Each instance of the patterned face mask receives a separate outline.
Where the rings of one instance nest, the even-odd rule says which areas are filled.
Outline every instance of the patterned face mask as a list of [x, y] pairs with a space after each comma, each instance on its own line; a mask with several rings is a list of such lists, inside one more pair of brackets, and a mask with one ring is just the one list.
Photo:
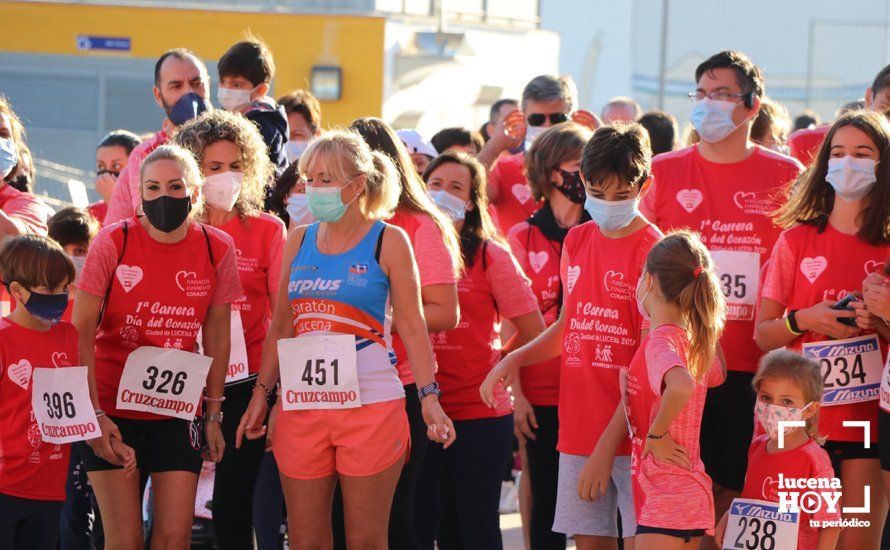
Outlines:
[[[779, 421], [798, 421], [803, 420], [803, 413], [813, 402], [809, 403], [802, 408], [788, 407], [766, 403], [758, 400], [755, 407], [755, 415], [758, 420], [771, 439], [777, 439], [779, 432]], [[799, 428], [790, 428], [786, 427], [785, 432], [787, 433]]]

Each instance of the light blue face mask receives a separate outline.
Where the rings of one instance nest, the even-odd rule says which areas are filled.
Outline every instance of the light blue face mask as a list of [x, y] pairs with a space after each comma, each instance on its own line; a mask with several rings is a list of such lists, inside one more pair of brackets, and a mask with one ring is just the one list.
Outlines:
[[429, 191], [429, 194], [440, 209], [447, 213], [451, 218], [453, 222], [464, 220], [467, 206], [466, 203], [457, 197], [449, 193], [442, 189]]
[[[332, 223], [338, 221], [344, 214], [349, 204], [352, 202], [344, 204], [341, 198], [341, 191], [353, 183], [351, 181], [340, 188], [332, 187], [326, 188], [307, 186], [306, 189], [307, 200], [310, 212], [318, 221]], [[352, 200], [359, 196], [357, 194]]]
[[609, 201], [593, 198], [588, 195], [584, 206], [594, 222], [602, 229], [608, 231], [616, 231], [628, 226], [639, 213], [638, 208], [639, 203], [638, 198], [629, 199], [620, 201]]
[[690, 117], [691, 123], [703, 141], [710, 143], [719, 142], [733, 132], [738, 126], [733, 121], [732, 117], [735, 109], [739, 104], [727, 101], [713, 100], [707, 98], [694, 102]]
[[18, 154], [16, 145], [12, 138], [0, 138], [0, 178], [5, 178], [14, 169], [18, 162]]

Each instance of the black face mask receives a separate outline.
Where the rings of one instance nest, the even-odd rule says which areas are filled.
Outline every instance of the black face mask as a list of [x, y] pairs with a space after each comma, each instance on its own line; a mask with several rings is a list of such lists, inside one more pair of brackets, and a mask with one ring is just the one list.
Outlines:
[[584, 204], [586, 200], [586, 192], [579, 171], [571, 172], [565, 171], [561, 169], [557, 169], [562, 177], [563, 182], [561, 185], [553, 184], [556, 189], [572, 202], [576, 204]]
[[111, 175], [116, 178], [119, 177], [120, 173], [115, 171], [109, 170], [99, 170], [96, 172], [97, 176], [100, 176], [107, 173]]
[[191, 197], [174, 198], [167, 195], [163, 195], [151, 201], [143, 200], [142, 205], [145, 214], [152, 226], [161, 231], [167, 233], [171, 232], [180, 227], [187, 218], [191, 210]]

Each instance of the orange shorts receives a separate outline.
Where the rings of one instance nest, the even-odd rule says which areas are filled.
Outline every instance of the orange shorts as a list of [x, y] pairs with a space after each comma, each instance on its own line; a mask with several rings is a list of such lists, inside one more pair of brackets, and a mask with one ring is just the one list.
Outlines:
[[272, 447], [280, 472], [286, 477], [306, 480], [327, 477], [337, 473], [354, 477], [366, 477], [382, 472], [400, 460], [406, 460], [410, 446], [410, 434], [404, 398], [347, 409], [280, 411], [274, 431]]

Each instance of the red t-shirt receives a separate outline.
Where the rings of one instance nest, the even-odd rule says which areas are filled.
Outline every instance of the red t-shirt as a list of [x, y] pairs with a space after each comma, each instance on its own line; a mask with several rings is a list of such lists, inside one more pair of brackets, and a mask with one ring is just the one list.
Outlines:
[[269, 295], [277, 293], [281, 271], [282, 253], [286, 236], [285, 226], [279, 218], [265, 213], [261, 213], [247, 218], [236, 217], [219, 228], [231, 237], [234, 243], [238, 274], [245, 294], [232, 304], [232, 308], [239, 311], [245, 334], [250, 375], [258, 373], [261, 365], [263, 343], [271, 321], [271, 307]]
[[675, 325], [662, 325], [652, 330], [637, 349], [627, 375], [625, 391], [627, 415], [631, 431], [633, 492], [637, 523], [641, 525], [674, 529], [705, 529], [710, 534], [715, 522], [712, 482], [701, 459], [699, 437], [707, 389], [723, 382], [722, 372], [717, 364], [712, 366], [701, 382], [695, 382], [693, 394], [667, 428], [672, 440], [684, 448], [693, 468], [689, 470], [656, 460], [653, 455], [642, 458], [645, 439], [661, 406], [664, 377], [668, 371], [676, 367], [687, 369], [687, 334]]
[[0, 188], [0, 208], [23, 233], [47, 236], [48, 209], [38, 198], [31, 194], [20, 191], [7, 184], [3, 184]]
[[[514, 256], [531, 282], [531, 286], [546, 325], [550, 327], [557, 319], [562, 298], [562, 288], [560, 278], [560, 258], [562, 251], [562, 243], [548, 239], [538, 227], [522, 221], [509, 231], [508, 240]], [[523, 394], [533, 406], [557, 406], [559, 401], [560, 357], [556, 357], [543, 362], [525, 366], [519, 371]]]
[[[219, 229], [192, 222], [186, 238], [178, 243], [161, 243], [152, 238], [136, 218], [103, 227], [91, 244], [78, 287], [79, 291], [103, 298], [110, 289], [104, 314], [96, 336], [95, 373], [101, 408], [111, 416], [138, 419], [162, 419], [167, 417], [144, 412], [117, 409], [116, 400], [119, 383], [127, 358], [132, 351], [145, 345], [195, 351], [197, 334], [211, 305], [231, 304], [242, 296], [232, 239]], [[124, 247], [123, 223], [128, 224], [128, 233]]]
[[[604, 237], [595, 222], [587, 222], [570, 230], [565, 240], [561, 260], [561, 277], [564, 291], [563, 314], [565, 320], [559, 394], [559, 420], [558, 451], [569, 454], [589, 455], [612, 417], [621, 397], [619, 370], [628, 367], [639, 344], [643, 320], [636, 303], [635, 291], [650, 249], [662, 236], [655, 226], [649, 225], [623, 238], [613, 239]], [[630, 438], [617, 450], [619, 455], [630, 455]]]
[[[861, 289], [863, 280], [872, 272], [883, 270], [885, 261], [890, 253], [890, 245], [876, 246], [865, 243], [855, 235], [844, 235], [829, 224], [821, 234], [814, 225], [799, 225], [782, 233], [774, 248], [763, 290], [763, 297], [773, 300], [791, 310], [807, 308], [825, 300], [839, 300], [848, 294]], [[867, 420], [871, 422], [872, 441], [876, 440], [879, 381], [874, 388], [873, 400], [841, 405], [829, 405], [834, 398], [843, 398], [844, 387], [856, 380], [842, 374], [848, 367], [852, 376], [858, 373], [856, 360], [818, 359], [826, 382], [819, 424], [820, 433], [835, 441], [863, 441], [862, 428], [842, 427], [843, 420]], [[804, 343], [828, 341], [828, 336], [807, 332], [787, 347], [800, 352]], [[879, 364], [871, 365], [880, 374], [886, 355], [887, 341], [878, 338], [881, 357]], [[860, 334], [872, 334], [876, 331], [864, 331]]]
[[[418, 270], [421, 287], [442, 284], [456, 284], [458, 278], [454, 271], [451, 256], [441, 232], [431, 216], [421, 213], [413, 212], [403, 208], [398, 208], [392, 218], [386, 221], [405, 230], [411, 243]], [[406, 349], [398, 333], [392, 335], [392, 346], [398, 362], [396, 366], [403, 385], [414, 384], [414, 378], [408, 361]]]
[[795, 131], [789, 136], [788, 141], [791, 156], [798, 160], [803, 166], [808, 166], [818, 153], [824, 139], [832, 125], [823, 125], [810, 129], [803, 129]]
[[[830, 480], [835, 477], [833, 468], [828, 453], [816, 443], [811, 440], [796, 449], [768, 452], [766, 446], [770, 438], [766, 435], [761, 435], [753, 440], [748, 453], [748, 463], [744, 486], [741, 497], [748, 499], [755, 499], [779, 503], [778, 486], [779, 473], [786, 478], [826, 479]], [[817, 528], [810, 526], [810, 520], [821, 521], [838, 521], [842, 518], [839, 510], [833, 513], [828, 512], [824, 503], [821, 510], [811, 515], [800, 508], [798, 539], [797, 549], [802, 550], [810, 550], [816, 548], [819, 534]]]
[[108, 209], [108, 204], [103, 200], [101, 200], [91, 204], [87, 207], [87, 211], [95, 218], [99, 221], [100, 225], [103, 225]]
[[498, 200], [491, 202], [495, 209], [500, 230], [505, 234], [515, 225], [525, 220], [530, 216], [541, 206], [540, 202], [535, 200], [524, 173], [524, 152], [513, 155], [506, 155], [499, 158], [496, 162], [489, 175], [489, 185], [498, 188]]
[[50, 501], [65, 501], [65, 487], [68, 471], [70, 446], [42, 442], [40, 431], [32, 410], [31, 376], [34, 368], [57, 368], [75, 366], [79, 356], [77, 331], [70, 323], [60, 322], [46, 331], [30, 330], [4, 317], [0, 322], [0, 439], [0, 493], [20, 498]]
[[722, 289], [727, 298], [727, 324], [721, 341], [729, 370], [755, 373], [762, 353], [753, 342], [755, 306], [757, 300], [761, 265], [768, 259], [773, 246], [781, 231], [771, 220], [770, 215], [779, 205], [776, 201], [787, 183], [794, 179], [801, 169], [800, 164], [793, 159], [759, 146], [749, 157], [739, 163], [719, 164], [705, 160], [700, 154], [696, 145], [681, 150], [656, 156], [653, 162], [654, 185], [641, 202], [641, 212], [665, 232], [678, 228], [689, 228], [699, 233], [718, 267]]
[[478, 249], [475, 259], [458, 282], [458, 292], [460, 308], [460, 321], [455, 329], [431, 334], [430, 338], [438, 366], [437, 378], [442, 390], [440, 401], [445, 412], [455, 421], [496, 417], [508, 414], [512, 411], [509, 393], [501, 384], [495, 391], [495, 408], [490, 408], [482, 402], [479, 387], [491, 369], [501, 358], [501, 318], [513, 318], [537, 311], [537, 304], [529, 284], [510, 252], [498, 243], [490, 241]]

